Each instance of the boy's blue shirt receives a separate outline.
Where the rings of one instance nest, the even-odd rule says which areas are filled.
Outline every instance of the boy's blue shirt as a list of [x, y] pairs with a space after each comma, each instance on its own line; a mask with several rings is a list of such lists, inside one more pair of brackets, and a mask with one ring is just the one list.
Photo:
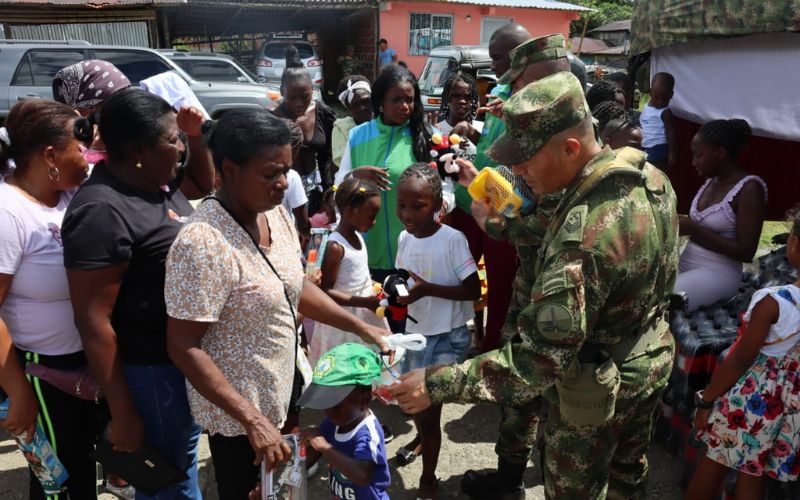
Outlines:
[[390, 496], [386, 492], [390, 484], [390, 474], [386, 456], [386, 452], [382, 428], [375, 415], [371, 413], [353, 429], [346, 433], [338, 433], [338, 427], [326, 417], [320, 425], [320, 432], [331, 445], [342, 454], [360, 460], [370, 461], [375, 464], [372, 479], [368, 486], [359, 486], [353, 483], [339, 471], [331, 466], [329, 484], [332, 497], [344, 500], [388, 500]]

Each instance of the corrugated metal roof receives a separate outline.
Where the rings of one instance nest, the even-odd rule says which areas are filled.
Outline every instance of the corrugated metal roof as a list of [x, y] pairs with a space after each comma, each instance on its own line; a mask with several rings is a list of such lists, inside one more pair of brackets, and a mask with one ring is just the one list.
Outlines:
[[628, 20], [615, 21], [601, 26], [588, 32], [599, 32], [622, 31], [631, 31], [632, 20], [628, 19]]
[[581, 43], [581, 37], [572, 37], [572, 46], [571, 50], [574, 52], [577, 52], [579, 47], [581, 48], [581, 53], [590, 53], [598, 51], [607, 49], [608, 45], [602, 40], [587, 37], [583, 39], [582, 46]]
[[504, 7], [529, 8], [537, 9], [558, 10], [582, 12], [583, 11], [592, 11], [593, 9], [565, 2], [550, 0], [445, 0], [449, 3], [479, 5], [483, 6]]
[[0, 5], [10, 5], [31, 4], [61, 6], [83, 6], [91, 8], [99, 8], [115, 6], [138, 5], [162, 5], [181, 4], [186, 3], [186, 0], [0, 0]]

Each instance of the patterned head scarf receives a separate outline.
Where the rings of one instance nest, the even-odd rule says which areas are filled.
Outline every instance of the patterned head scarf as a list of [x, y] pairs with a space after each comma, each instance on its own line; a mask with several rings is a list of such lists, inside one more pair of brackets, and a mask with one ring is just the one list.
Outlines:
[[73, 108], [87, 108], [101, 103], [118, 91], [130, 87], [131, 83], [125, 75], [110, 62], [99, 60], [86, 60], [61, 69], [55, 75], [52, 86], [55, 100], [63, 103]]

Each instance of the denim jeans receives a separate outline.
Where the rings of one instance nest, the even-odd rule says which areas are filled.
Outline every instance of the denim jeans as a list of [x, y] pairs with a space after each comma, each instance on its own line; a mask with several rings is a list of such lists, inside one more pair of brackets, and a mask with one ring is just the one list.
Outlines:
[[186, 382], [182, 373], [173, 364], [167, 365], [125, 365], [124, 370], [128, 386], [143, 424], [146, 442], [158, 449], [179, 468], [185, 471], [189, 477], [186, 481], [169, 487], [153, 496], [146, 495], [141, 492], [136, 492], [136, 500], [202, 500], [198, 483], [197, 454], [201, 429], [195, 422], [191, 415], [186, 392]]

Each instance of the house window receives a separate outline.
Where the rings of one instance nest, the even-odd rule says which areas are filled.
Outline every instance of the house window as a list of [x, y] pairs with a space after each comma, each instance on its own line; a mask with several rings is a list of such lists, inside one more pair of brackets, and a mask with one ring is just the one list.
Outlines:
[[481, 20], [481, 45], [487, 46], [488, 45], [492, 35], [498, 28], [513, 22], [513, 18], [484, 16]]
[[410, 13], [409, 55], [428, 55], [432, 49], [439, 46], [451, 45], [453, 40], [452, 34], [453, 20], [452, 15]]

